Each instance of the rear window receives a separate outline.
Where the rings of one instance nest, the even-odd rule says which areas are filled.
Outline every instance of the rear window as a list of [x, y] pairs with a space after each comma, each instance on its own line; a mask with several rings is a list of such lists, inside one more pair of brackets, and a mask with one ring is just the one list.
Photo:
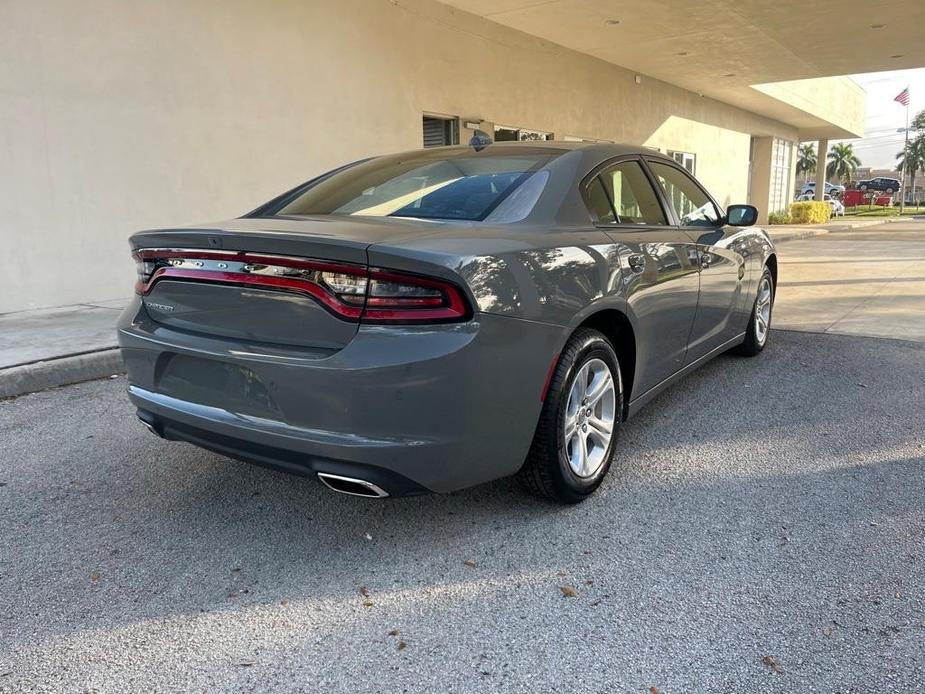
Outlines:
[[278, 215], [349, 215], [379, 217], [387, 216], [470, 221], [482, 221], [509, 196], [563, 151], [547, 148], [498, 147], [490, 146], [480, 152], [468, 148], [455, 150], [429, 151], [382, 157], [356, 165], [322, 180], [274, 212]]

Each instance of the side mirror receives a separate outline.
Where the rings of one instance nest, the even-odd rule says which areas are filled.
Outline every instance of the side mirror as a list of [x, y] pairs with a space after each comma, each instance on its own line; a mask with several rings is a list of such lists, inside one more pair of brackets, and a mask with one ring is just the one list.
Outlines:
[[742, 205], [732, 205], [727, 208], [727, 221], [729, 225], [744, 227], [753, 225], [757, 222], [758, 216], [758, 212], [757, 208], [751, 205], [740, 204]]

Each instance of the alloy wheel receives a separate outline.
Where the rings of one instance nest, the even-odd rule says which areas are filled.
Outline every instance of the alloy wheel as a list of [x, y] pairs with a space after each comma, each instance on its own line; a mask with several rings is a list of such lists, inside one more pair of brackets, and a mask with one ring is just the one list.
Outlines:
[[616, 394], [614, 378], [609, 366], [600, 358], [592, 358], [585, 362], [579, 369], [569, 390], [565, 413], [563, 428], [566, 455], [572, 472], [579, 477], [588, 478], [597, 473], [605, 462], [613, 434], [616, 416]]
[[755, 334], [758, 344], [763, 345], [766, 341], [769, 330], [771, 316], [772, 300], [772, 293], [771, 282], [768, 277], [763, 277], [760, 284], [755, 309]]

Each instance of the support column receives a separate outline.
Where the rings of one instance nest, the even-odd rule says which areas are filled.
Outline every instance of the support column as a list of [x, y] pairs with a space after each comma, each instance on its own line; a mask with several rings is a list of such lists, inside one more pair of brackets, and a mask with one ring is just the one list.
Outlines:
[[816, 175], [815, 177], [816, 181], [814, 197], [815, 201], [824, 201], [826, 174], [828, 143], [828, 139], [821, 139], [818, 141], [817, 156]]
[[753, 140], [750, 182], [749, 202], [759, 210], [758, 224], [767, 224], [769, 213], [783, 211], [769, 208], [773, 137], [756, 137]]

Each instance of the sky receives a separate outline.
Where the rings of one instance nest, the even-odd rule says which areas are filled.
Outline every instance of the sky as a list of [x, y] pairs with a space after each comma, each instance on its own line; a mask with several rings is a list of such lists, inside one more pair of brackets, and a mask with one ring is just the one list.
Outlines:
[[875, 168], [896, 168], [896, 154], [903, 150], [904, 134], [896, 130], [906, 126], [906, 108], [893, 100], [905, 87], [910, 87], [910, 119], [925, 108], [925, 68], [919, 68], [849, 76], [867, 92], [865, 128], [865, 138], [848, 140], [864, 166]]

